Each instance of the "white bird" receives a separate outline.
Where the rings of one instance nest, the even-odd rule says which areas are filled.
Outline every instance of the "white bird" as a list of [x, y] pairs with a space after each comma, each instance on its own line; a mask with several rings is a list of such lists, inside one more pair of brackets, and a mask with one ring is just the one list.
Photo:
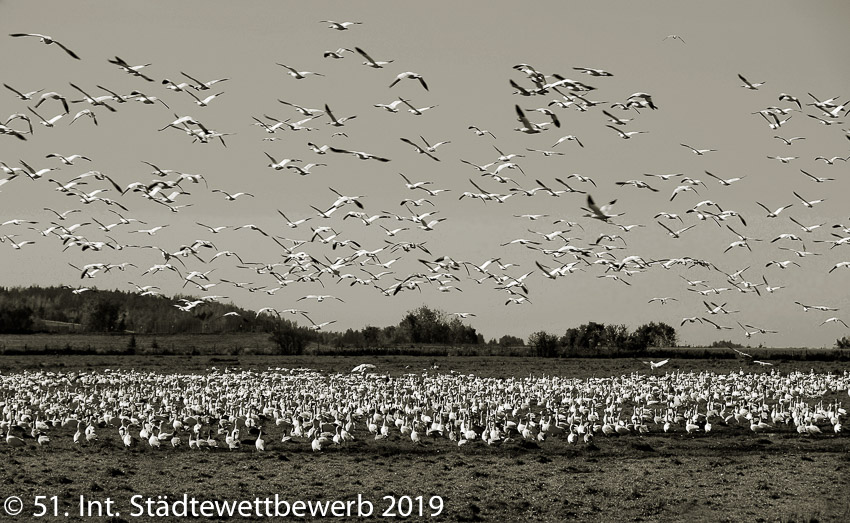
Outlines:
[[210, 102], [215, 98], [219, 96], [224, 94], [224, 92], [220, 92], [206, 97], [203, 100], [190, 91], [184, 91], [188, 94], [195, 99], [195, 103], [200, 107], [207, 107]]
[[427, 85], [423, 76], [417, 73], [408, 71], [408, 72], [399, 73], [389, 86], [391, 88], [399, 82], [405, 79], [418, 80], [422, 86], [426, 91], [429, 90]]
[[328, 166], [324, 163], [310, 163], [303, 166], [287, 165], [286, 168], [296, 171], [300, 175], [305, 176], [311, 174], [311, 169], [318, 166]]
[[792, 190], [792, 194], [796, 197], [802, 202], [804, 206], [808, 208], [812, 208], [815, 204], [820, 203], [825, 201], [825, 199], [820, 199], [809, 201], [808, 201], [802, 197], [797, 193], [793, 191]]
[[342, 22], [338, 22], [330, 20], [321, 20], [320, 23], [326, 23], [331, 24], [327, 27], [338, 30], [347, 30], [353, 25], [359, 25], [364, 22], [348, 21]]
[[389, 162], [390, 159], [378, 156], [370, 153], [358, 151], [353, 151], [332, 147], [327, 148], [332, 152], [339, 153], [344, 153], [353, 155], [359, 159], [364, 160], [376, 160], [382, 162]]
[[75, 53], [64, 45], [50, 36], [41, 34], [31, 33], [13, 33], [8, 36], [15, 37], [34, 37], [39, 38], [41, 42], [48, 45], [55, 44], [66, 52], [70, 56], [80, 61], [80, 57]]
[[829, 158], [822, 156], [817, 156], [814, 160], [822, 160], [828, 165], [834, 165], [835, 162], [841, 160], [839, 161], [847, 162], [850, 156], [846, 157], [836, 156]]
[[552, 146], [553, 148], [562, 143], [565, 141], [574, 141], [580, 145], [582, 147], [584, 147], [582, 143], [576, 136], [572, 135], [567, 135], [558, 139], [554, 145]]
[[616, 199], [603, 206], [597, 206], [591, 196], [592, 195], [587, 195], [587, 205], [591, 214], [585, 216], [598, 219], [607, 223], [612, 218], [620, 216], [622, 214], [611, 214], [610, 211], [612, 206], [616, 203]]
[[767, 156], [768, 159], [774, 159], [779, 161], [784, 164], [787, 164], [794, 160], [800, 158], [796, 156], [783, 157], [777, 156]]
[[254, 195], [249, 193], [242, 192], [238, 192], [233, 194], [228, 193], [222, 190], [214, 189], [210, 192], [218, 192], [224, 195], [226, 200], [231, 201], [235, 201], [238, 197], [243, 196], [247, 196], [254, 197]]
[[37, 113], [32, 107], [28, 107], [29, 110], [39, 118], [41, 124], [48, 128], [52, 128], [56, 122], [67, 114], [67, 113], [60, 114], [49, 119], [46, 119]]
[[666, 230], [671, 237], [679, 239], [680, 235], [686, 231], [696, 226], [696, 223], [675, 231], [671, 229], [662, 223], [660, 222], [656, 222]]
[[472, 125], [471, 124], [468, 128], [469, 130], [473, 130], [478, 136], [483, 136], [486, 134], [488, 134], [495, 139], [496, 138], [493, 134], [493, 133], [488, 130], [483, 130], [476, 126]]
[[779, 139], [784, 143], [789, 146], [793, 144], [793, 141], [807, 139], [804, 137], [799, 137], [801, 136], [796, 137], [786, 138], [776, 135], [775, 134], [774, 138]]
[[649, 131], [634, 131], [626, 132], [616, 128], [610, 125], [605, 126], [612, 129], [618, 133], [620, 137], [624, 139], [628, 139], [635, 135], [647, 133]]
[[308, 71], [299, 71], [285, 64], [278, 63], [276, 64], [288, 70], [288, 74], [294, 78], [299, 79], [303, 79], [310, 75], [324, 76], [324, 74]]
[[764, 210], [768, 212], [767, 218], [776, 218], [780, 213], [794, 204], [790, 204], [780, 207], [773, 212], [764, 205], [759, 202], [755, 203], [764, 209]]
[[393, 60], [381, 61], [377, 61], [371, 58], [364, 50], [359, 47], [355, 47], [355, 51], [363, 57], [366, 61], [362, 64], [373, 68], [380, 68], [393, 62]]
[[655, 369], [660, 367], [668, 363], [670, 359], [667, 359], [656, 362], [650, 361], [643, 362], [649, 364], [650, 368], [654, 370]]
[[709, 176], [717, 180], [721, 185], [729, 187], [733, 183], [742, 180], [744, 176], [725, 179], [719, 177], [706, 170], [705, 173]]
[[88, 117], [92, 120], [95, 125], [98, 125], [97, 119], [95, 114], [92, 110], [88, 109], [83, 110], [78, 112], [71, 121], [71, 125], [78, 119], [84, 116]]
[[346, 121], [356, 118], [356, 115], [354, 115], [337, 119], [332, 113], [328, 105], [325, 103], [324, 110], [326, 115], [330, 118], [331, 122], [328, 124], [338, 127], [343, 126]]
[[847, 323], [843, 320], [834, 316], [823, 321], [820, 325], [822, 326], [826, 324], [827, 323], [840, 323], [846, 327], [844, 328], [850, 328]]
[[268, 157], [271, 162], [267, 167], [277, 170], [281, 170], [285, 168], [289, 162], [299, 162], [303, 160], [298, 159], [292, 159], [286, 158], [280, 161], [275, 160], [269, 153], [265, 152], [263, 153]]
[[716, 150], [714, 149], [697, 149], [689, 145], [682, 143], [680, 143], [680, 145], [690, 149], [693, 152], [697, 155], [703, 155], [709, 152], [716, 152]]
[[681, 185], [676, 187], [672, 193], [670, 200], [671, 201], [681, 192], [691, 191], [698, 195], [699, 194], [692, 185]]
[[85, 156], [77, 154], [73, 154], [68, 156], [64, 156], [59, 154], [54, 153], [46, 154], [46, 158], [56, 158], [60, 160], [63, 164], [68, 165], [73, 165], [74, 160], [80, 159], [88, 161], [91, 161], [91, 159]]
[[37, 90], [24, 93], [12, 87], [5, 83], [3, 83], [4, 87], [5, 87], [17, 95], [19, 99], [23, 101], [27, 101], [31, 100], [34, 95], [44, 91], [44, 88]]
[[761, 86], [765, 84], [767, 82], [750, 83], [745, 77], [740, 74], [738, 74], [739, 79], [745, 83], [740, 87], [744, 87], [751, 90], [756, 90]]
[[829, 181], [835, 181], [835, 179], [834, 178], [822, 177], [818, 177], [811, 174], [802, 169], [799, 170], [806, 176], [818, 183], [823, 183]]

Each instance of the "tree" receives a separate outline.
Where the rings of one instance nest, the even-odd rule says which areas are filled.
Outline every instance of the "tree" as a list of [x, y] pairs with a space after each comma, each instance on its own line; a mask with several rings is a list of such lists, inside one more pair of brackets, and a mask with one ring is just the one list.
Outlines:
[[82, 327], [85, 331], [94, 332], [112, 332], [116, 331], [117, 326], [120, 313], [120, 305], [115, 301], [106, 296], [96, 296], [89, 300], [86, 304], [83, 309], [81, 320]]
[[630, 337], [628, 345], [629, 350], [637, 352], [642, 352], [651, 347], [657, 347], [661, 348], [675, 346], [677, 343], [677, 334], [674, 328], [664, 323], [659, 323], [651, 322], [648, 324], [641, 325]]
[[32, 316], [32, 309], [23, 305], [22, 307], [5, 307], [0, 310], [0, 333], [19, 334], [28, 333], [32, 332], [33, 323]]
[[837, 348], [842, 349], [850, 349], [850, 339], [846, 336], [836, 340], [836, 344]]
[[550, 358], [558, 356], [560, 346], [558, 336], [544, 331], [539, 331], [529, 335], [528, 344], [535, 352], [537, 356]]
[[579, 327], [577, 339], [575, 343], [575, 347], [585, 349], [594, 350], [603, 345], [605, 338], [605, 328], [604, 324], [594, 322], [590, 322]]
[[520, 338], [515, 336], [509, 335], [503, 335], [498, 341], [498, 345], [503, 348], [513, 347], [518, 346], [522, 346], [526, 343]]
[[269, 339], [277, 345], [279, 354], [284, 355], [298, 355], [303, 354], [304, 350], [311, 339], [311, 331], [296, 325], [288, 320], [279, 320], [276, 325], [276, 329], [272, 333]]
[[606, 325], [604, 328], [604, 343], [606, 346], [620, 350], [628, 350], [629, 346], [630, 334], [627, 326], [622, 324], [620, 325]]

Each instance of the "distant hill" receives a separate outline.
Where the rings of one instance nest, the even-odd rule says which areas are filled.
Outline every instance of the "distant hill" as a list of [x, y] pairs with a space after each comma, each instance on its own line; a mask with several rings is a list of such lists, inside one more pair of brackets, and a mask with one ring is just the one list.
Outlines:
[[[0, 333], [60, 332], [133, 332], [143, 334], [159, 334], [217, 332], [272, 332], [278, 319], [264, 315], [258, 318], [255, 312], [213, 300], [203, 301], [198, 297], [182, 296], [169, 297], [131, 292], [91, 289], [83, 292], [67, 287], [34, 287], [0, 288]], [[197, 303], [186, 310], [179, 309], [193, 302]]]

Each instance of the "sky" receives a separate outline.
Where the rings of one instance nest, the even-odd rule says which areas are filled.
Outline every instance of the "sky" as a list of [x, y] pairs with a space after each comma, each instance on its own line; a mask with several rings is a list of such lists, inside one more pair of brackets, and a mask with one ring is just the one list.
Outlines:
[[[134, 290], [133, 284], [158, 286], [164, 294], [222, 295], [222, 301], [248, 308], [304, 309], [315, 323], [334, 321], [334, 330], [397, 324], [404, 312], [422, 305], [476, 314], [464, 320], [489, 339], [508, 334], [524, 337], [538, 330], [559, 333], [589, 321], [637, 326], [653, 320], [676, 325], [682, 344], [704, 345], [724, 338], [751, 345], [828, 347], [850, 331], [832, 316], [850, 323], [849, 270], [835, 265], [850, 258], [850, 246], [826, 243], [849, 235], [835, 224], [850, 226], [848, 164], [814, 159], [850, 155], [843, 108], [832, 119], [810, 103], [835, 97], [837, 106], [846, 101], [850, 70], [842, 66], [849, 6], [841, 2], [650, 2], [639, 7], [621, 2], [464, 2], [402, 8], [397, 2], [252, 2], [249, 9], [235, 2], [0, 2], [0, 56], [4, 83], [22, 92], [45, 89], [26, 102], [4, 87], [0, 93], [0, 120], [21, 112], [32, 118], [34, 131], [25, 141], [0, 134], [0, 160], [10, 167], [57, 168], [34, 180], [22, 173], [0, 186], [0, 222], [27, 220], [37, 224], [0, 225], [3, 286], [62, 285]], [[316, 227], [332, 227], [337, 240], [352, 240], [368, 251], [384, 247], [375, 261], [361, 255], [339, 271], [367, 280], [367, 272], [393, 271], [376, 282], [385, 290], [402, 280], [423, 282], [394, 295], [325, 273], [316, 281], [281, 284], [250, 264], [287, 263], [283, 243], [324, 263], [354, 254], [356, 246], [310, 241]], [[55, 189], [91, 169], [104, 173], [124, 189], [133, 182], [174, 181], [178, 174], [159, 177], [142, 161], [183, 173], [202, 174], [208, 185], [182, 181], [176, 212], [136, 191], [119, 194], [108, 181], [88, 177], [75, 190], [94, 191], [123, 205], [127, 211]], [[31, 112], [42, 93], [59, 92], [71, 102], [83, 98], [71, 83], [93, 96], [139, 91], [167, 103], [109, 102], [116, 112], [79, 101], [49, 129]], [[327, 211], [338, 198], [331, 189], [358, 198], [368, 216], [436, 212], [426, 220], [445, 218], [427, 232], [413, 222], [381, 217], [368, 225], [346, 213], [362, 210], [349, 203], [323, 219], [310, 206]], [[280, 100], [353, 118], [336, 128], [324, 114], [304, 124], [317, 130], [266, 132], [255, 122], [304, 118]], [[517, 65], [528, 64], [552, 82], [554, 73], [596, 89], [518, 96], [509, 81], [534, 90], [533, 81]], [[486, 270], [502, 284], [469, 266], [453, 270], [447, 293], [425, 280], [429, 262], [444, 257], [477, 265], [499, 257]], [[586, 216], [586, 194], [525, 194], [509, 189], [562, 188], [556, 177], [603, 203], [616, 200], [609, 223]], [[39, 234], [52, 224], [90, 223], [73, 231], [85, 240], [154, 247], [92, 250], [66, 244], [54, 233]], [[553, 268], [576, 260], [570, 253], [557, 259], [540, 251], [564, 246], [571, 245], [592, 251], [579, 271], [549, 280], [534, 262]], [[216, 246], [173, 262], [180, 272], [143, 274], [164, 259], [156, 247], [171, 252], [205, 239]], [[179, 116], [188, 116], [224, 136], [201, 144], [181, 129], [163, 128]], [[531, 135], [517, 131], [517, 104], [534, 123], [553, 122], [536, 108], [553, 110], [560, 124]], [[502, 183], [464, 163], [501, 165], [497, 151], [525, 155], [497, 173], [513, 180]], [[702, 219], [687, 211], [705, 199], [717, 203], [702, 210], [736, 210], [747, 221]], [[629, 275], [594, 262], [638, 256], [648, 264]], [[227, 78], [205, 90], [170, 91], [162, 81], [191, 82], [182, 72], [202, 81]], [[360, 160], [349, 154], [312, 152], [307, 143], [375, 154], [391, 161]], [[323, 162], [304, 177], [289, 169], [273, 170], [265, 153], [298, 166]], [[135, 263], [84, 279], [72, 265]], [[620, 109], [633, 93], [649, 93], [657, 109]], [[9, 37], [16, 33], [48, 34], [80, 56], [80, 61], [34, 37]], [[777, 130], [758, 112], [773, 106], [792, 109]], [[341, 59], [323, 57], [324, 52], [357, 47], [386, 66], [371, 69], [358, 53], [343, 51]], [[744, 281], [761, 285], [759, 294], [739, 291], [726, 277], [742, 269]], [[442, 144], [430, 159], [399, 139], [422, 140]], [[60, 100], [46, 99], [35, 111], [47, 120], [64, 112]], [[477, 190], [470, 179], [485, 192], [511, 196], [502, 203], [458, 197]], [[379, 107], [402, 97], [417, 108], [435, 106], [415, 116], [402, 104], [396, 114]], [[526, 303], [506, 303], [520, 286], [498, 289], [525, 274]], [[685, 256], [709, 262], [718, 270], [660, 263]], [[187, 273], [210, 271], [208, 292], [185, 281]], [[400, 174], [446, 191], [432, 196], [421, 189], [408, 189]], [[121, 224], [104, 233], [93, 220], [109, 225], [118, 221], [112, 210], [147, 223]], [[628, 122], [617, 129], [643, 132], [622, 140], [602, 109]], [[392, 250], [387, 241], [422, 243], [431, 252]], [[107, 62], [117, 56], [152, 79], [151, 83]], [[322, 74], [295, 79], [279, 64]], [[397, 74], [418, 72], [429, 86], [406, 78], [390, 87]], [[66, 166], [48, 153], [87, 156]], [[686, 177], [703, 182], [670, 198]], [[630, 180], [644, 181], [659, 192], [615, 184]], [[81, 209], [62, 221], [46, 209]], [[708, 318], [727, 330], [704, 323], [680, 323], [684, 317]], [[322, 20], [362, 22], [338, 31]], [[201, 108], [186, 91], [201, 97], [223, 92]], [[253, 194], [229, 201], [212, 189]], [[433, 203], [407, 209], [400, 201], [421, 198]], [[797, 303], [835, 307], [838, 311], [807, 311]], [[312, 218], [296, 228], [287, 227], [278, 210], [292, 220]], [[614, 76], [590, 76], [575, 67], [602, 69]], [[710, 314], [704, 302], [722, 305], [730, 314]], [[771, 219], [756, 201], [772, 209], [793, 204]], [[724, 187], [705, 173], [741, 180]], [[540, 242], [539, 249], [507, 242], [521, 238]], [[744, 234], [751, 249], [727, 247], [738, 238]], [[83, 109], [93, 109], [99, 125], [84, 116], [71, 121]], [[673, 239], [658, 222], [675, 230], [696, 225]], [[16, 118], [8, 126], [26, 133], [27, 122]], [[781, 92], [797, 97], [803, 107], [779, 99]], [[662, 211], [681, 215], [682, 221], [654, 217]], [[308, 295], [333, 295], [341, 300], [298, 299]], [[681, 144], [715, 151], [697, 156]], [[246, 264], [228, 256], [212, 257], [223, 250], [237, 253]], [[360, 264], [396, 260], [388, 269]], [[229, 227], [214, 234], [197, 223]], [[806, 138], [785, 146], [776, 136]], [[390, 238], [380, 227], [406, 229]], [[481, 136], [468, 129], [472, 124], [493, 133]], [[792, 192], [808, 200], [825, 199], [809, 208]], [[569, 177], [573, 173], [592, 178], [596, 185]], [[805, 233], [789, 217], [806, 226], [824, 225]], [[746, 89], [738, 74], [761, 87]], [[661, 180], [644, 174], [683, 174]], [[540, 234], [565, 231], [550, 242]], [[706, 280], [706, 286], [689, 286], [685, 280]], [[602, 244], [621, 247], [604, 256]], [[238, 226], [253, 224], [271, 236]], [[151, 235], [136, 230], [167, 226]], [[696, 292], [727, 287], [720, 295]], [[816, 183], [802, 171], [830, 180]], [[744, 335], [760, 328], [778, 333]], [[772, 241], [783, 233], [801, 238]], [[561, 152], [549, 157], [529, 149]], [[603, 233], [623, 236], [598, 242]], [[816, 253], [801, 258], [789, 249]], [[517, 216], [546, 214], [537, 221]], [[626, 233], [615, 225], [638, 225]], [[785, 163], [771, 157], [797, 157]]]

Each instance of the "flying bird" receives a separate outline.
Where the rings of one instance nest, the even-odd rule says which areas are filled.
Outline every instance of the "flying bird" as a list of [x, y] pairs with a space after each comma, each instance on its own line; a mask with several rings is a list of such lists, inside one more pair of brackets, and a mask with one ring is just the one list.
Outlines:
[[751, 90], [756, 90], [761, 86], [765, 84], [767, 82], [750, 83], [743, 75], [739, 74], [738, 75], [739, 79], [745, 83], [740, 87], [744, 87]]
[[15, 37], [32, 37], [39, 38], [41, 42], [48, 45], [55, 44], [59, 47], [63, 49], [68, 55], [75, 59], [80, 60], [80, 57], [75, 53], [64, 45], [50, 36], [41, 34], [33, 33], [13, 33], [8, 36]]
[[409, 72], [404, 72], [398, 75], [389, 86], [391, 88], [399, 82], [404, 79], [418, 80], [422, 86], [426, 91], [429, 90], [427, 85], [423, 76], [417, 73], [408, 71]]

